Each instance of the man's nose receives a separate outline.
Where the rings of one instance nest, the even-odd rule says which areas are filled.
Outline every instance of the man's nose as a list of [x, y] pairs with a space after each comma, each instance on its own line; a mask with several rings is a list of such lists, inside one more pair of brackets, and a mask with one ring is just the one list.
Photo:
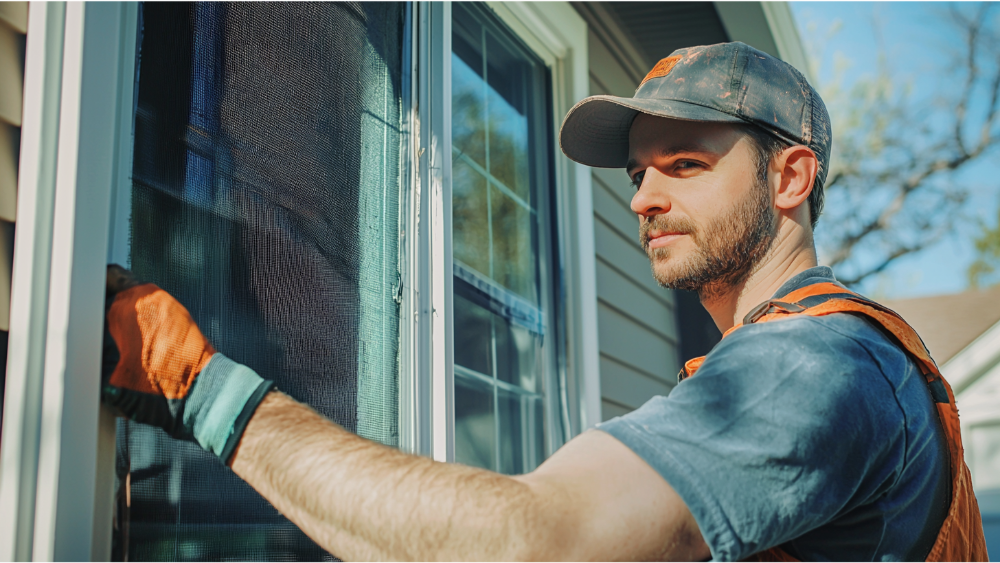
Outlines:
[[657, 181], [658, 172], [651, 167], [645, 173], [643, 180], [636, 193], [631, 200], [631, 210], [641, 217], [649, 217], [665, 213], [670, 210], [670, 201], [665, 191], [661, 186], [657, 186]]

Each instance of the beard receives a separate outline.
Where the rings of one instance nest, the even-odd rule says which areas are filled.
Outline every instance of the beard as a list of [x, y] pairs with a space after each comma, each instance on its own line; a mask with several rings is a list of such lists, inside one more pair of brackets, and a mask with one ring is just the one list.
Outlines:
[[[648, 218], [640, 227], [640, 242], [649, 257], [654, 279], [664, 288], [697, 291], [702, 302], [710, 301], [728, 292], [753, 274], [772, 246], [777, 232], [776, 221], [770, 206], [770, 194], [766, 183], [757, 178], [748, 194], [735, 205], [730, 213], [713, 221], [703, 229], [687, 218], [658, 215]], [[689, 234], [696, 246], [696, 251], [680, 263], [657, 270], [657, 265], [666, 262], [676, 251], [668, 247], [649, 249], [649, 232], [654, 229], [663, 231]]]

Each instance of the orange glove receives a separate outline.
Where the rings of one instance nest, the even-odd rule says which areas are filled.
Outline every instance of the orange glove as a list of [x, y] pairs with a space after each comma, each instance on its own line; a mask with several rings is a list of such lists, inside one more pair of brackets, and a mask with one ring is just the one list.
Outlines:
[[188, 311], [168, 293], [152, 284], [141, 284], [126, 270], [116, 265], [108, 266], [106, 298], [106, 323], [102, 383], [102, 400], [130, 419], [162, 428], [171, 436], [195, 441], [227, 462], [239, 441], [246, 424], [256, 407], [273, 385], [249, 369], [217, 353], [198, 328]]

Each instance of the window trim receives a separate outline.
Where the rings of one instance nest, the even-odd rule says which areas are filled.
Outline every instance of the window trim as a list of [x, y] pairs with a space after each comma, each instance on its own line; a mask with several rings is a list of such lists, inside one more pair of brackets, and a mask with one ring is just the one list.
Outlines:
[[26, 53], [25, 100], [12, 302], [8, 383], [0, 467], [0, 556], [6, 559], [78, 560], [110, 558], [114, 420], [98, 400], [103, 329], [103, 305], [112, 183], [116, 182], [121, 63], [134, 53], [134, 24], [131, 39], [124, 22], [135, 4], [31, 3]]
[[400, 312], [400, 426], [400, 446], [402, 450], [431, 457], [439, 461], [454, 460], [452, 299], [451, 192], [451, 64], [451, 3], [417, 2], [412, 5], [411, 94], [406, 112], [407, 150], [401, 151], [406, 185], [402, 187], [401, 207]]
[[[401, 261], [400, 445], [403, 450], [429, 456], [440, 461], [454, 461], [454, 424], [453, 280], [451, 187], [451, 3], [417, 2], [413, 11], [413, 92], [408, 119], [412, 133], [409, 155], [409, 185], [403, 188], [402, 254]], [[564, 345], [558, 369], [566, 394], [564, 424], [549, 423], [546, 434], [555, 436], [561, 426], [567, 431], [552, 443], [557, 445], [601, 421], [593, 215], [590, 171], [553, 150], [555, 187], [556, 243], [562, 287], [556, 292], [557, 308], [564, 314], [554, 332]], [[576, 101], [589, 95], [587, 25], [568, 3], [522, 3], [488, 2], [490, 9], [550, 68], [552, 103], [551, 139], [556, 143], [562, 117]]]

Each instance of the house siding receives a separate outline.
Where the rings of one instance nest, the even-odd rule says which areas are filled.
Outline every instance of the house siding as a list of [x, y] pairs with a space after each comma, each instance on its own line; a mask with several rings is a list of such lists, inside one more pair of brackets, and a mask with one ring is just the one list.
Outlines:
[[[648, 259], [638, 243], [638, 227], [636, 217], [630, 208], [632, 189], [622, 169], [592, 169], [594, 211], [602, 412], [602, 419], [606, 420], [634, 410], [654, 396], [668, 393], [673, 386], [679, 368], [676, 311], [673, 293], [658, 286], [651, 276]], [[590, 80], [591, 94], [632, 95], [637, 84], [634, 78], [622, 68], [603, 41], [591, 30], [589, 37]]]

